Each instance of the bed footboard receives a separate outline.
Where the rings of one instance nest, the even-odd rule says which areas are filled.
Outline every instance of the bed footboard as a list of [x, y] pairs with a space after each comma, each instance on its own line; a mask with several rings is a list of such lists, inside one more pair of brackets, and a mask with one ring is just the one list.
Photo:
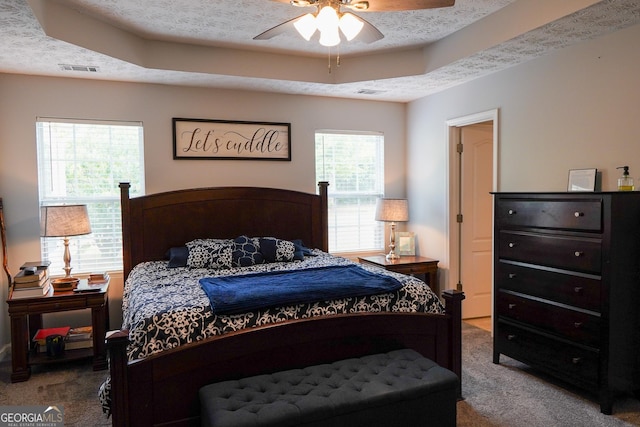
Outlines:
[[461, 328], [460, 311], [464, 293], [456, 291], [445, 291], [446, 315], [412, 313], [373, 313], [331, 316], [290, 321], [227, 334], [165, 351], [142, 360], [128, 362], [126, 357], [127, 331], [114, 331], [107, 336], [107, 345], [110, 359], [112, 424], [116, 426], [199, 426], [199, 406], [197, 394], [200, 387], [209, 383], [323, 363], [403, 348], [411, 348], [461, 376]]

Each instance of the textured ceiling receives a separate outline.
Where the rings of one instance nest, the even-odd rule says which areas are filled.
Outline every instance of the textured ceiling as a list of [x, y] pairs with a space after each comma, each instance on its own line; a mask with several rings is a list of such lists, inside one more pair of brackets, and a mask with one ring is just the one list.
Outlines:
[[[313, 10], [267, 0], [1, 0], [0, 5], [0, 72], [108, 80], [256, 90], [272, 92], [407, 102], [540, 56], [575, 43], [601, 36], [640, 22], [640, 0], [458, 0], [452, 8], [399, 12], [368, 12], [358, 13], [385, 34], [384, 39], [370, 44], [355, 41], [343, 43], [330, 51], [315, 42], [307, 42], [295, 33], [288, 32], [268, 40], [253, 40], [254, 36], [280, 23]], [[95, 71], [64, 70], [62, 65], [95, 67]], [[335, 64], [339, 55], [340, 67]]]

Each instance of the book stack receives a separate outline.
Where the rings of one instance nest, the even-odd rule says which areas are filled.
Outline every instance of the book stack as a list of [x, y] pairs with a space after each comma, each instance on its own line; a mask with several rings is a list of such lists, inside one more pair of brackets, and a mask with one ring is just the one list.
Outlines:
[[74, 327], [65, 326], [63, 327], [59, 327], [40, 329], [37, 331], [33, 338], [33, 342], [37, 345], [37, 350], [39, 353], [43, 353], [47, 351], [46, 346], [46, 337], [52, 335], [60, 335], [64, 337], [65, 346], [64, 346], [65, 350], [69, 350], [89, 348], [93, 346], [92, 326]]
[[71, 328], [66, 336], [65, 347], [68, 350], [84, 348], [91, 348], [93, 345], [92, 326], [84, 326], [80, 327]]
[[38, 329], [34, 336], [32, 340], [37, 346], [38, 352], [46, 352], [46, 337], [53, 335], [60, 335], [66, 338], [71, 328], [68, 326], [64, 326], [62, 327], [46, 328], [42, 329]]
[[11, 298], [16, 299], [39, 297], [46, 295], [49, 291], [50, 287], [50, 283], [48, 266], [50, 265], [50, 261], [38, 261], [34, 262], [27, 262], [20, 267], [20, 270], [13, 280], [13, 292]]

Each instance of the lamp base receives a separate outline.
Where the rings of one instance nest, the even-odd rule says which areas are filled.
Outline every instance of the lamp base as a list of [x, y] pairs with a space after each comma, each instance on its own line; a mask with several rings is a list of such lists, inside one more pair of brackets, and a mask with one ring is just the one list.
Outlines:
[[396, 253], [392, 251], [386, 255], [386, 259], [390, 261], [392, 261], [400, 259], [400, 255], [396, 254]]

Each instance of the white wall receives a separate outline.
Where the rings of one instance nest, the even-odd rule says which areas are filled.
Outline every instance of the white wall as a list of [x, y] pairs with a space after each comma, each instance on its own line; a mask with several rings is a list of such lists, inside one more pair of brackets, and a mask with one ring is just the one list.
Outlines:
[[[194, 187], [237, 185], [273, 187], [310, 192], [316, 192], [314, 157], [314, 133], [316, 129], [361, 130], [382, 131], [385, 136], [385, 160], [389, 166], [385, 171], [386, 193], [393, 198], [405, 196], [404, 166], [405, 152], [405, 104], [377, 102], [194, 88], [0, 74], [0, 192], [4, 200], [11, 270], [15, 272], [25, 260], [40, 259], [35, 130], [35, 120], [37, 116], [94, 119], [143, 121], [144, 127], [146, 193]], [[172, 117], [281, 122], [291, 122], [292, 161], [251, 161], [173, 160]], [[0, 353], [10, 341], [6, 300], [8, 286], [3, 274], [0, 291]], [[110, 290], [112, 328], [119, 327], [122, 278], [114, 275]]]
[[480, 112], [499, 109], [499, 172], [498, 190], [503, 191], [566, 191], [568, 169], [595, 168], [602, 172], [602, 191], [617, 190], [618, 166], [629, 165], [631, 174], [636, 178], [636, 187], [640, 186], [640, 135], [638, 124], [640, 117], [640, 52], [637, 43], [640, 38], [640, 25], [564, 49], [555, 53], [408, 104], [407, 116], [408, 130], [407, 190], [411, 208], [409, 229], [416, 232], [421, 255], [439, 259], [441, 269], [440, 288], [455, 288], [455, 277], [450, 279], [448, 244], [448, 149], [445, 145], [446, 135], [446, 121]]

